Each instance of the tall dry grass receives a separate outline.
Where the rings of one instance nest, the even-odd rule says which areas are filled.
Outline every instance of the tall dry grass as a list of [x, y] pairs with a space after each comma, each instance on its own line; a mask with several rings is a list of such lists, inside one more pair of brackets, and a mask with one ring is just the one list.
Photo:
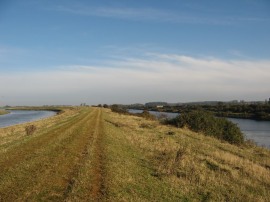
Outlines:
[[176, 193], [179, 192], [191, 200], [199, 201], [203, 200], [220, 201], [267, 201], [270, 197], [270, 150], [255, 146], [250, 147], [249, 145], [237, 146], [221, 141], [211, 137], [207, 137], [202, 134], [196, 133], [186, 129], [179, 129], [172, 127], [161, 125], [157, 122], [137, 117], [124, 115], [120, 115], [108, 111], [110, 122], [123, 124], [117, 129], [125, 134], [124, 137], [132, 147], [136, 148], [141, 151], [148, 164], [153, 170], [152, 175], [169, 185]]

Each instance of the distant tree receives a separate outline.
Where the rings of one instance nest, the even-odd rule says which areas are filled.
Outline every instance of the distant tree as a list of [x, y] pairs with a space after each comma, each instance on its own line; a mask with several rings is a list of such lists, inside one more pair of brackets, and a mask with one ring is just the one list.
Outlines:
[[106, 104], [103, 104], [103, 108], [108, 108], [110, 107]]

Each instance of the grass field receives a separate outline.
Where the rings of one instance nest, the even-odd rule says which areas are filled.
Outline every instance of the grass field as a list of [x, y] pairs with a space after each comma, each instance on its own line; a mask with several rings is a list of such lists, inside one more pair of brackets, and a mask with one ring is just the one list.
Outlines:
[[270, 151], [252, 145], [239, 147], [187, 130], [162, 125], [155, 121], [146, 120], [139, 117], [115, 114], [108, 109], [82, 107], [80, 108], [67, 108], [64, 112], [49, 118], [31, 123], [38, 127], [33, 135], [26, 135], [24, 129], [29, 123], [0, 129], [0, 201], [269, 201], [270, 195]]

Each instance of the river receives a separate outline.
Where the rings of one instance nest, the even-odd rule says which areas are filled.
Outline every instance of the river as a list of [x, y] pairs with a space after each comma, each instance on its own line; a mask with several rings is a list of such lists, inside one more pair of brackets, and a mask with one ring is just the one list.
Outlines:
[[[228, 118], [229, 120], [238, 125], [241, 130], [245, 135], [247, 139], [249, 139], [253, 140], [259, 145], [265, 147], [270, 148], [270, 121], [260, 121], [245, 119], [232, 118]], [[168, 118], [174, 118], [180, 114], [178, 113], [161, 112], [153, 111], [149, 111], [149, 112], [157, 117], [161, 115], [161, 114], [165, 114]], [[131, 113], [141, 113], [144, 111], [142, 110], [129, 109], [128, 111]]]
[[270, 148], [270, 121], [259, 121], [247, 119], [229, 118], [227, 119], [231, 120], [234, 123], [236, 123], [244, 134], [246, 135], [247, 139], [250, 139], [255, 141], [258, 145]]
[[33, 110], [9, 110], [10, 113], [5, 115], [1, 115], [0, 118], [0, 128], [18, 124], [34, 121], [46, 118], [52, 116], [56, 114], [56, 112], [52, 111]]

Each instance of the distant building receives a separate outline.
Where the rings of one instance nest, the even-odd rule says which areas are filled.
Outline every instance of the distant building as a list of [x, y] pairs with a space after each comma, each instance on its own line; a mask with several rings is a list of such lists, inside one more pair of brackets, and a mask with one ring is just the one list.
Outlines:
[[155, 107], [159, 108], [163, 108], [163, 105], [158, 105]]

